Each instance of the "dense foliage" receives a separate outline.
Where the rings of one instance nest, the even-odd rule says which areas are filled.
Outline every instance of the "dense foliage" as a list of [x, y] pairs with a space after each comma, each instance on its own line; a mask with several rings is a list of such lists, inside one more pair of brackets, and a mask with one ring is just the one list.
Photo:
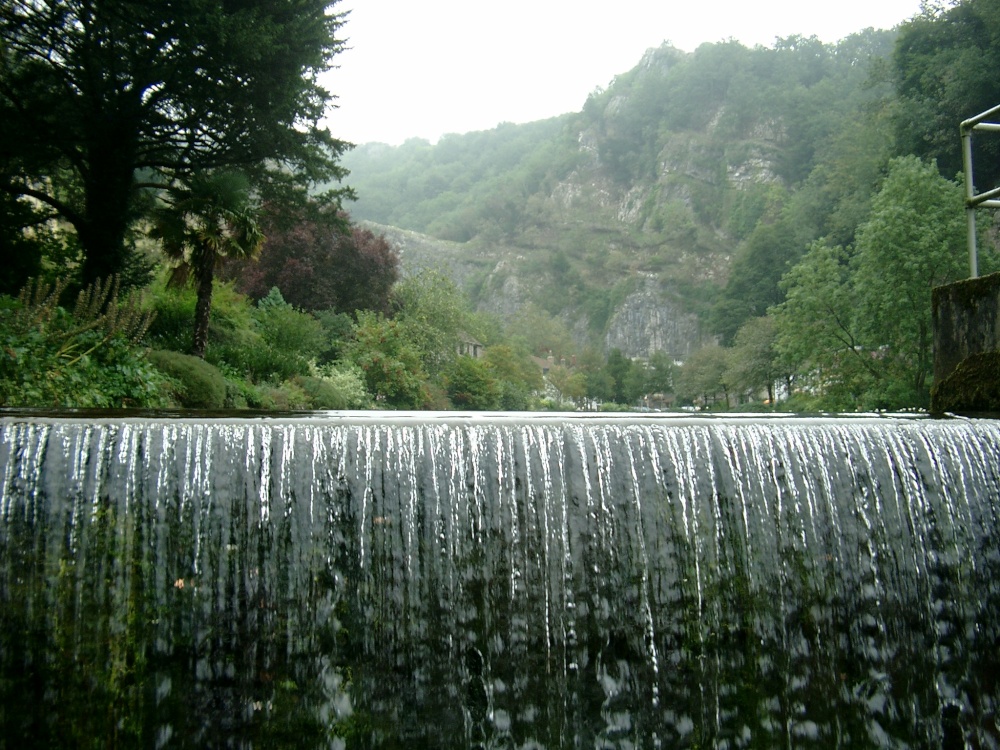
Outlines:
[[361, 198], [355, 213], [367, 220], [430, 233], [445, 239], [465, 241], [484, 233], [498, 240], [514, 234], [520, 228], [530, 207], [526, 204], [530, 196], [555, 186], [578, 162], [577, 148], [565, 126], [574, 118], [566, 116], [524, 125], [505, 124], [490, 132], [445, 135], [435, 146], [422, 139], [411, 139], [396, 149], [380, 144], [363, 144], [344, 156], [344, 164], [358, 176], [351, 181]]
[[[844, 250], [818, 242], [781, 282], [788, 298], [774, 309], [779, 345], [789, 369], [800, 374], [798, 380], [808, 393], [831, 398], [838, 406], [876, 408], [928, 405], [932, 364], [931, 288], [961, 278], [967, 271], [964, 251], [966, 238], [962, 187], [941, 177], [935, 166], [911, 156], [893, 160], [884, 183], [872, 202], [870, 218], [858, 228], [855, 246]], [[982, 263], [986, 270], [997, 269], [996, 253], [989, 252]]]
[[[962, 0], [947, 8], [929, 5], [894, 31], [865, 30], [832, 45], [796, 35], [752, 50], [732, 41], [702, 46], [689, 55], [665, 45], [588, 98], [581, 111], [548, 120], [392, 147], [370, 143], [350, 153], [317, 123], [329, 96], [316, 81], [342, 46], [336, 36], [343, 21], [329, 0], [208, 6], [181, 0], [135, 4], [61, 2], [16, 5], [0, 21], [0, 247], [8, 260], [0, 273], [1, 405], [200, 405], [272, 408], [777, 408], [832, 409], [924, 407], [931, 388], [930, 288], [966, 273], [957, 123], [1000, 102], [993, 70], [1000, 17], [989, 0]], [[113, 300], [82, 317], [70, 311], [68, 291], [120, 270], [122, 286], [142, 285], [142, 308], [156, 315], [147, 333], [122, 336], [92, 322], [122, 306]], [[659, 319], [665, 328], [692, 319], [693, 341], [637, 344], [615, 333], [627, 302], [643, 297], [670, 303]], [[400, 250], [373, 226], [355, 223], [337, 203], [343, 163], [362, 197], [353, 216], [449, 240], [421, 257], [400, 230]], [[1000, 139], [976, 138], [981, 191], [1000, 180]], [[994, 229], [983, 216], [982, 272], [998, 268]], [[28, 277], [62, 281], [55, 295], [40, 297]], [[320, 183], [332, 192], [306, 197]]]
[[113, 408], [162, 406], [167, 404], [165, 379], [142, 354], [136, 345], [150, 323], [149, 315], [140, 309], [134, 296], [123, 302], [118, 299], [117, 281], [89, 287], [80, 293], [71, 311], [57, 304], [65, 286], [36, 282], [28, 285], [16, 299], [0, 296], [0, 406]]
[[174, 271], [174, 278], [182, 281], [193, 280], [197, 293], [191, 352], [193, 356], [204, 358], [207, 342], [209, 319], [216, 268], [228, 257], [254, 258], [264, 240], [250, 197], [248, 185], [239, 174], [219, 172], [205, 175], [194, 175], [184, 186], [175, 186], [169, 190], [163, 206], [158, 207], [154, 214], [154, 227], [151, 235], [161, 240], [162, 248], [169, 258], [179, 262]]
[[270, 215], [265, 211], [260, 225], [265, 238], [259, 257], [250, 262], [231, 263], [222, 276], [236, 281], [237, 289], [255, 299], [265, 297], [273, 287], [279, 288], [284, 298], [293, 305], [312, 311], [332, 310], [349, 314], [358, 308], [387, 312], [391, 290], [399, 276], [399, 254], [384, 237], [358, 225], [350, 224], [347, 216], [313, 216], [300, 212], [294, 222]]
[[122, 0], [6, 3], [0, 24], [0, 191], [18, 206], [0, 212], [0, 218], [33, 227], [39, 212], [71, 225], [83, 258], [79, 270], [85, 284], [136, 267], [131, 248], [136, 221], [149, 209], [148, 191], [169, 188], [205, 171], [224, 170], [245, 172], [263, 197], [284, 203], [299, 203], [318, 181], [338, 179], [343, 173], [336, 160], [346, 146], [319, 124], [331, 96], [318, 84], [318, 75], [329, 69], [344, 43], [335, 37], [344, 19], [332, 10], [336, 0], [250, 0], [238, 3], [205, 3], [198, 0], [154, 0], [138, 3]]
[[[996, 62], [1000, 56], [1000, 10], [992, 0], [963, 0], [942, 11], [930, 3], [924, 11], [902, 27], [893, 58], [897, 75], [898, 103], [894, 117], [895, 131], [900, 153], [936, 160], [944, 176], [951, 178], [962, 170], [962, 153], [956, 146], [956, 129], [958, 123], [996, 106], [1000, 101], [1000, 82], [994, 72]], [[1000, 138], [989, 136], [974, 140], [975, 158], [981, 191], [1000, 184]]]

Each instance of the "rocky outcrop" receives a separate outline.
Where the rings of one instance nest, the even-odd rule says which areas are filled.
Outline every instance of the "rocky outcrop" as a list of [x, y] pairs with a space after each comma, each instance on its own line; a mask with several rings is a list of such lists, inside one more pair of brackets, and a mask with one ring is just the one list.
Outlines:
[[[478, 293], [478, 308], [505, 320], [512, 320], [524, 305], [545, 293], [547, 279], [540, 277], [524, 277], [522, 265], [526, 259], [523, 255], [494, 248], [491, 253], [480, 247], [476, 252], [466, 245], [441, 241], [418, 233], [366, 222], [366, 226], [384, 235], [399, 250], [404, 273], [415, 273], [426, 267], [446, 271], [460, 286], [468, 288], [470, 280], [481, 276], [485, 263], [491, 267]], [[697, 315], [685, 311], [682, 301], [651, 274], [640, 281], [637, 289], [612, 311], [602, 342], [606, 350], [617, 349], [630, 358], [647, 358], [657, 351], [664, 351], [674, 360], [682, 361], [703, 344], [703, 334]], [[584, 315], [574, 317], [571, 310], [561, 317], [581, 346], [593, 342], [593, 334]]]
[[607, 350], [618, 349], [629, 358], [648, 358], [654, 351], [665, 351], [673, 360], [682, 361], [702, 344], [702, 336], [698, 319], [695, 315], [685, 312], [654, 279], [646, 279], [642, 287], [628, 296], [611, 318], [605, 340]]
[[526, 294], [519, 277], [515, 274], [509, 272], [509, 263], [502, 259], [495, 267], [491, 275], [491, 282], [485, 293], [481, 295], [478, 307], [481, 311], [495, 315], [502, 320], [511, 320], [527, 301]]

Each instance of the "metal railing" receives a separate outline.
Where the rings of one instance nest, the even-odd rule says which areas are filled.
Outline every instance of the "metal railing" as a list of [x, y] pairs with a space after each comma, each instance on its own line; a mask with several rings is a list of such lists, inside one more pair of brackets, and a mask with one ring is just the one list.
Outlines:
[[970, 268], [970, 274], [972, 278], [978, 277], [978, 258], [975, 211], [979, 208], [1000, 208], [1000, 186], [980, 194], [976, 193], [973, 174], [972, 135], [974, 131], [993, 132], [1000, 132], [1000, 123], [988, 122], [986, 120], [1000, 113], [1000, 104], [990, 109], [964, 121], [960, 125], [966, 193], [965, 203], [968, 228], [968, 244]]

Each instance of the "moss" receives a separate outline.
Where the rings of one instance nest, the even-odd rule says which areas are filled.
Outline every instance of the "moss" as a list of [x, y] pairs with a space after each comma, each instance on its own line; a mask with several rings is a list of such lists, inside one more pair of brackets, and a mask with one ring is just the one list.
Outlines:
[[173, 351], [155, 350], [150, 352], [149, 357], [154, 366], [178, 382], [181, 386], [176, 396], [182, 407], [193, 408], [217, 409], [225, 407], [227, 391], [225, 377], [218, 369], [199, 358]]
[[972, 413], [1000, 413], [1000, 350], [972, 355], [961, 362], [950, 375], [933, 387], [931, 408], [933, 412]]

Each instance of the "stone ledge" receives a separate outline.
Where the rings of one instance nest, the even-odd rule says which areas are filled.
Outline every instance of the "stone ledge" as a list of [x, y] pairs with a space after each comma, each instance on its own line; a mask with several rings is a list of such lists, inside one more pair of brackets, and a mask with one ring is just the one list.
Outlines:
[[932, 304], [934, 347], [934, 384], [931, 411], [965, 413], [1000, 412], [1000, 272], [935, 288], [932, 293]]
[[952, 413], [986, 415], [1000, 415], [1000, 352], [989, 352], [972, 355], [964, 360], [943, 380], [935, 384], [931, 396], [931, 408], [934, 413]]

